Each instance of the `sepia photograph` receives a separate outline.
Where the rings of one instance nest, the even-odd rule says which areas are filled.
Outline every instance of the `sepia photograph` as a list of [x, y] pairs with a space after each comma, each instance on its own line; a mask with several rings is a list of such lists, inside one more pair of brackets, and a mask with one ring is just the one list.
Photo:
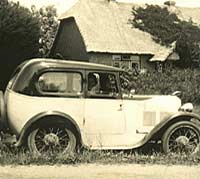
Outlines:
[[0, 179], [166, 179], [200, 179], [200, 0], [49, 0], [0, 0], [0, 147]]

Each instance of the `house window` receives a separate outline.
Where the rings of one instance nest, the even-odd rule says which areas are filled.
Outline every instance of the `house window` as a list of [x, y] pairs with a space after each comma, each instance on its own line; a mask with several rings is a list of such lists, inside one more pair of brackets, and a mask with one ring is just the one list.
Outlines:
[[121, 55], [112, 55], [112, 64], [115, 68], [116, 67], [120, 68], [121, 66]]
[[132, 55], [131, 57], [131, 61], [139, 62], [140, 60], [140, 59], [139, 55]]
[[112, 60], [115, 61], [121, 61], [121, 55], [112, 55]]
[[138, 73], [139, 73], [141, 68], [140, 63], [140, 56], [138, 55], [113, 55], [112, 58], [113, 61], [112, 62], [113, 66], [117, 67], [121, 67], [121, 68], [129, 70], [133, 70], [133, 72]]
[[129, 55], [122, 55], [122, 60], [125, 61], [130, 61], [131, 60], [131, 56]]

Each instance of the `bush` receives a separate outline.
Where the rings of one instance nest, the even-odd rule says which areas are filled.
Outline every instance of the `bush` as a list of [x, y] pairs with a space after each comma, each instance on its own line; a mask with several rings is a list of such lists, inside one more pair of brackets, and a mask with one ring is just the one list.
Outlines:
[[132, 75], [130, 81], [131, 81], [129, 87], [135, 89], [137, 95], [138, 94], [163, 94], [165, 95], [173, 93], [175, 91], [181, 91], [182, 93], [182, 97], [183, 102], [191, 102], [196, 104], [200, 104], [200, 72], [196, 69], [167, 69], [169, 70], [165, 70], [163, 73], [155, 72], [148, 72], [144, 74], [140, 74], [137, 76]]
[[39, 42], [40, 28], [39, 19], [33, 16], [29, 9], [23, 7], [18, 3], [11, 2], [7, 0], [2, 0], [0, 3], [0, 61], [0, 78], [1, 76], [0, 85], [0, 89], [4, 89], [8, 81], [9, 77], [18, 64], [19, 64], [26, 59], [35, 57], [38, 55], [39, 45], [38, 40]]
[[48, 6], [41, 8], [38, 11], [35, 6], [32, 6], [31, 10], [32, 10], [33, 15], [39, 19], [40, 25], [40, 33], [39, 42], [40, 46], [39, 51], [39, 57], [48, 57], [57, 31], [58, 25], [57, 15], [57, 11], [55, 7], [53, 6]]
[[45, 7], [38, 10], [33, 6], [31, 10], [22, 6], [18, 3], [16, 3], [6, 0], [1, 0], [0, 3], [0, 65], [0, 78], [1, 76], [0, 85], [0, 89], [4, 90], [8, 82], [9, 78], [13, 72], [16, 67], [25, 60], [37, 57], [47, 57], [48, 55], [55, 36], [58, 24], [57, 18], [57, 13], [55, 8], [51, 6]]

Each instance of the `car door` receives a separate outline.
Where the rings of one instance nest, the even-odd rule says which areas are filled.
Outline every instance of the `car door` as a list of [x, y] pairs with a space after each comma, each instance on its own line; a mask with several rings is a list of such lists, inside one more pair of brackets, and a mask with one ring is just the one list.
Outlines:
[[101, 140], [101, 143], [105, 143], [104, 139], [106, 135], [107, 139], [114, 135], [121, 135], [125, 133], [126, 125], [121, 97], [120, 96], [116, 74], [112, 72], [91, 71], [87, 71], [86, 74], [87, 86], [86, 84], [87, 91], [85, 103], [84, 128], [84, 132], [90, 140]]
[[45, 111], [55, 111], [60, 112], [69, 116], [73, 119], [74, 119], [79, 128], [82, 128], [82, 123], [84, 115], [84, 104], [85, 100], [83, 97], [84, 92], [83, 88], [83, 72], [79, 70], [61, 69], [49, 69], [45, 71], [39, 76], [39, 77], [36, 84], [36, 88], [38, 92], [37, 96], [39, 96], [36, 101], [35, 99], [35, 103], [36, 103], [40, 105], [34, 105], [38, 107], [33, 110], [38, 110], [38, 113]]

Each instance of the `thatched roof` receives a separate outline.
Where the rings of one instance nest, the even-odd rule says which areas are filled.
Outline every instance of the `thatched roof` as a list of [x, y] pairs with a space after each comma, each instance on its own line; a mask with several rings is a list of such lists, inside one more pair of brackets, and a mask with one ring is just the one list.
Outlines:
[[[132, 18], [131, 10], [133, 6], [139, 6], [132, 3], [122, 3], [116, 2], [112, 0], [79, 0], [75, 5], [60, 17], [61, 20], [70, 17], [74, 17], [80, 31], [84, 40], [87, 52], [103, 52], [114, 53], [145, 54], [149, 54], [154, 55], [153, 61], [164, 61], [173, 51], [173, 49], [167, 48], [153, 41], [151, 35], [138, 29], [132, 27], [128, 20]], [[185, 18], [189, 16], [190, 10], [185, 11], [183, 15], [180, 13], [185, 8], [181, 8], [179, 13]], [[200, 21], [198, 17], [194, 16], [196, 20]], [[200, 14], [200, 9], [198, 9], [198, 13]]]

